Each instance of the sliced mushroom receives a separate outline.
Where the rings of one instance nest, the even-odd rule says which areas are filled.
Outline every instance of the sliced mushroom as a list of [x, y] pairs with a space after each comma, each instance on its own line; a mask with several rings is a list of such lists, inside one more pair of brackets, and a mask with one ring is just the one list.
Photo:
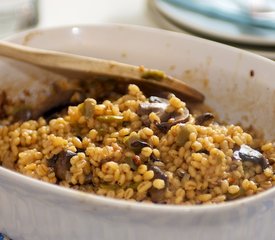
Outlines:
[[137, 141], [133, 141], [131, 144], [131, 149], [137, 154], [139, 154], [141, 152], [142, 148], [147, 147], [151, 147], [148, 143], [140, 140], [135, 140]]
[[150, 156], [150, 161], [153, 162], [160, 162], [160, 158], [159, 160], [154, 154], [153, 152]]
[[233, 156], [234, 159], [237, 160], [244, 161], [248, 161], [253, 163], [258, 164], [264, 169], [270, 166], [268, 161], [259, 151], [255, 150], [248, 146], [244, 144], [242, 144], [239, 150], [234, 151]]
[[131, 144], [136, 141], [139, 140], [140, 140], [138, 136], [139, 135], [135, 135], [133, 134], [129, 136], [126, 136], [123, 141], [125, 145], [129, 148], [131, 148]]
[[137, 141], [133, 141], [131, 144], [131, 147], [134, 148], [142, 149], [142, 148], [146, 147], [150, 147], [150, 145], [146, 142], [139, 140], [135, 140]]
[[148, 143], [143, 141], [138, 138], [138, 136], [134, 135], [132, 135], [128, 137], [125, 141], [126, 146], [131, 149], [131, 150], [135, 152], [135, 154], [139, 154], [141, 152], [142, 148], [147, 147], [151, 147]]
[[189, 119], [189, 110], [186, 108], [185, 107], [183, 114], [174, 114], [169, 116], [174, 119], [172, 120], [174, 121], [165, 121], [160, 123], [156, 123], [157, 128], [161, 131], [165, 133], [173, 126], [180, 123], [186, 123]]
[[166, 110], [169, 105], [169, 104], [168, 100], [163, 98], [152, 96], [151, 95], [148, 102], [144, 102], [140, 104], [137, 114], [141, 117], [142, 122], [147, 126], [150, 124], [149, 117], [148, 117], [151, 112], [155, 112], [160, 119], [161, 123], [156, 123], [157, 128], [161, 131], [163, 132], [167, 132], [171, 127], [179, 123], [183, 123], [189, 120], [189, 112], [187, 108], [185, 108], [183, 113], [181, 114], [177, 112], [167, 112]]
[[76, 155], [77, 154], [73, 152], [68, 150], [64, 150], [59, 153], [53, 156], [48, 162], [48, 164], [49, 166], [54, 168], [54, 170], [56, 177], [60, 180], [66, 180], [66, 174], [70, 169], [71, 165], [70, 160], [72, 157]]
[[152, 103], [167, 103], [168, 106], [168, 100], [167, 99], [155, 96], [150, 96], [149, 98], [149, 102]]
[[158, 116], [162, 116], [162, 115], [165, 111], [165, 110], [168, 105], [169, 104], [157, 102], [152, 103], [150, 102], [142, 102], [144, 103], [140, 103], [139, 110], [138, 108], [137, 114], [141, 116], [145, 115], [149, 115], [151, 112], [155, 112]]
[[153, 202], [158, 203], [164, 202], [163, 201], [165, 197], [165, 193], [168, 186], [168, 177], [159, 167], [155, 166], [149, 166], [149, 170], [151, 170], [154, 172], [154, 176], [153, 180], [156, 179], [162, 179], [165, 183], [165, 187], [162, 189], [158, 189], [152, 186], [149, 190], [148, 193], [151, 198]]
[[203, 114], [196, 117], [195, 122], [196, 125], [200, 125], [207, 126], [211, 123], [212, 123], [214, 119], [214, 115], [211, 113], [203, 113]]
[[149, 126], [150, 124], [149, 118], [149, 114], [152, 112], [155, 112], [159, 117], [161, 119], [163, 114], [165, 114], [165, 111], [170, 102], [166, 101], [168, 100], [163, 98], [152, 96], [151, 95], [148, 102], [144, 102], [140, 103], [137, 113], [141, 118], [142, 121], [144, 125]]

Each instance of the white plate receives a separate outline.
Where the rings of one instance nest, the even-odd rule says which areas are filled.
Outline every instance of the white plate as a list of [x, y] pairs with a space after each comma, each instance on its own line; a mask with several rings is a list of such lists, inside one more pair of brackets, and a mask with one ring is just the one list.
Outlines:
[[[155, 20], [159, 25], [161, 27], [165, 29], [184, 33], [195, 35], [194, 33], [186, 31], [185, 29], [176, 24], [163, 14], [160, 12], [156, 5], [156, 1], [154, 0], [149, 0], [148, 3], [152, 15]], [[262, 56], [275, 60], [275, 47], [274, 49], [266, 47], [255, 47], [250, 48], [246, 46], [242, 45], [240, 46], [235, 44], [235, 46]]]
[[197, 35], [200, 34], [201, 36], [210, 37], [213, 39], [222, 41], [233, 42], [239, 44], [248, 44], [260, 46], [275, 46], [275, 33], [274, 29], [261, 28], [259, 27], [244, 25], [237, 24], [226, 21], [220, 19], [214, 18], [182, 8], [176, 6], [168, 3], [162, 0], [151, 0], [157, 9], [164, 15], [180, 27], [185, 28], [188, 32], [192, 32]]

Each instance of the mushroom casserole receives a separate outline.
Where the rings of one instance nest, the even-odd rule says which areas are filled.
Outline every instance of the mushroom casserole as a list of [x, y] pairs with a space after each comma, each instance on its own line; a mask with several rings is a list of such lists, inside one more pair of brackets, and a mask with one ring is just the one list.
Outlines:
[[[68, 94], [57, 94], [59, 100], [69, 100], [70, 106], [63, 104], [55, 105], [57, 99], [52, 98], [45, 109], [40, 106], [35, 109], [20, 108], [19, 110], [11, 107], [3, 92], [0, 98], [2, 125], [0, 129], [0, 161], [1, 165], [37, 179], [69, 188], [114, 198], [143, 202], [186, 205], [191, 204], [207, 204], [223, 202], [256, 194], [270, 188], [275, 185], [275, 145], [271, 142], [266, 142], [236, 125], [220, 124], [212, 113], [195, 111], [174, 95], [171, 94], [166, 98], [152, 96], [146, 97], [137, 85], [130, 84], [127, 94], [110, 93], [108, 97], [98, 95], [103, 92], [111, 92], [98, 85], [94, 95], [87, 92], [84, 99], [78, 91], [72, 91]], [[86, 96], [95, 96], [96, 99]]]

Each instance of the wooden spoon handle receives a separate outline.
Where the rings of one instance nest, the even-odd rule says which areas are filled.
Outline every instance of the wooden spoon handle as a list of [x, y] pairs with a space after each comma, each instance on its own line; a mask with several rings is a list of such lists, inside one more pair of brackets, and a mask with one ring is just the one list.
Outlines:
[[118, 62], [82, 56], [49, 50], [38, 49], [3, 41], [0, 41], [0, 55], [10, 58], [25, 62], [58, 72], [65, 74], [70, 77], [70, 74], [75, 73], [81, 74], [83, 76], [100, 75], [114, 77], [123, 79], [127, 82], [131, 79], [136, 81], [158, 85], [162, 87], [182, 93], [194, 100], [199, 101], [203, 101], [205, 97], [201, 93], [183, 82], [167, 75], [165, 73], [158, 70], [144, 68], [143, 66], [135, 66]]

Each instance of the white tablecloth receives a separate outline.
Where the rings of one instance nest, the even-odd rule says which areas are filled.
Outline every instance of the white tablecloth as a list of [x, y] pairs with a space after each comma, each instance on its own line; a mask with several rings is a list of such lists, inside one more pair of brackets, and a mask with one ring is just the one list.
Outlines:
[[40, 0], [40, 19], [38, 27], [49, 27], [62, 25], [66, 25], [98, 23], [123, 23], [148, 26], [157, 27], [156, 23], [153, 21], [147, 8], [147, 0]]

